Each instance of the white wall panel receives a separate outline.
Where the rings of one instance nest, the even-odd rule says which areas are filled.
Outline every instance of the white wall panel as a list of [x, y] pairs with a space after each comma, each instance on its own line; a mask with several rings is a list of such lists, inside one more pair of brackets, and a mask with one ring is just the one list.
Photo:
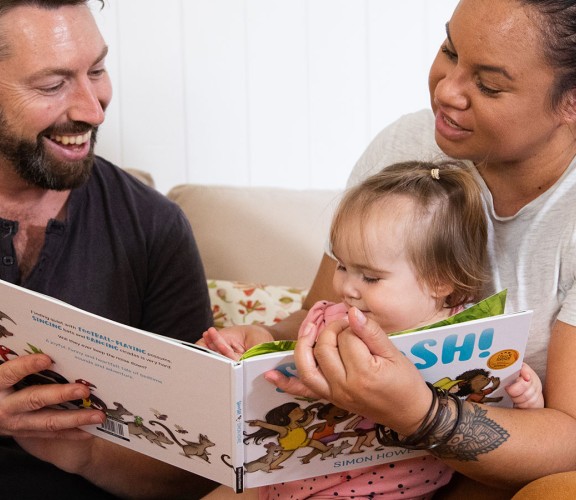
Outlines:
[[247, 0], [247, 46], [249, 129], [249, 156], [252, 185], [278, 185], [297, 188], [307, 183], [309, 163], [309, 125], [307, 0]]
[[182, 17], [181, 0], [163, 0], [160, 9], [158, 2], [139, 0], [122, 0], [117, 2], [120, 64], [119, 86], [116, 90], [116, 103], [120, 108], [123, 142], [122, 165], [141, 168], [153, 172], [159, 188], [163, 191], [168, 187], [186, 178], [187, 167], [186, 142], [187, 133], [184, 100], [184, 87]]
[[117, 102], [117, 97], [120, 87], [119, 74], [120, 76], [120, 57], [119, 53], [120, 45], [117, 34], [119, 29], [118, 25], [117, 8], [117, 4], [112, 5], [108, 5], [101, 11], [99, 4], [95, 3], [92, 9], [102, 34], [109, 48], [109, 50], [106, 60], [106, 65], [112, 84], [114, 95], [111, 103], [106, 112], [106, 116], [104, 124], [99, 128], [98, 137], [98, 145], [97, 150], [109, 160], [116, 164], [121, 165], [123, 160], [122, 156], [123, 150], [122, 129], [120, 108]]
[[150, 170], [161, 192], [181, 182], [239, 185], [265, 185], [298, 188], [342, 188], [352, 166], [376, 132], [399, 116], [429, 105], [427, 78], [429, 66], [445, 34], [444, 26], [458, 0], [163, 0], [108, 0], [104, 11], [95, 15], [110, 46], [108, 65], [116, 93], [99, 136], [98, 152], [120, 165]]
[[351, 168], [366, 145], [369, 138], [367, 114], [369, 109], [368, 94], [368, 39], [366, 31], [367, 2], [363, 0], [316, 0], [309, 3], [309, 52], [308, 56], [309, 72], [309, 145], [310, 151], [308, 183], [313, 188], [341, 188], [343, 179], [347, 177]]
[[184, 35], [185, 55], [184, 60], [186, 115], [187, 120], [188, 180], [200, 183], [235, 185], [250, 185], [250, 173], [248, 153], [248, 92], [247, 79], [245, 6], [243, 0], [187, 0], [183, 2], [184, 8]]
[[429, 107], [430, 103], [427, 80], [430, 66], [445, 35], [445, 24], [457, 2], [444, 0], [411, 0], [403, 2], [384, 2], [380, 0], [369, 0], [369, 18], [368, 29], [369, 33], [370, 75], [370, 121], [371, 135], [375, 136], [384, 126], [403, 114]]
[[428, 42], [423, 49], [427, 52], [426, 59], [432, 62], [438, 51], [442, 42], [445, 40], [446, 36], [445, 24], [449, 21], [458, 1], [454, 0], [436, 0], [435, 2], [426, 2], [426, 20], [425, 27], [428, 33]]
[[370, 0], [368, 21], [370, 81], [369, 93], [370, 107], [370, 128], [373, 136], [394, 118], [412, 110], [420, 109], [427, 106], [426, 87], [428, 63], [424, 60], [425, 46], [427, 41], [426, 32], [421, 22], [424, 18], [426, 0], [411, 0], [407, 2], [383, 2], [379, 0]]

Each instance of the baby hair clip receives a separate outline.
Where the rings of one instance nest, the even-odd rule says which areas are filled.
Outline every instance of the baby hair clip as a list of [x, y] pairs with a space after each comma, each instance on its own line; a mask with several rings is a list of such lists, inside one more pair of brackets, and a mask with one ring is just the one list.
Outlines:
[[439, 180], [440, 179], [439, 170], [438, 168], [432, 168], [430, 172], [433, 179]]

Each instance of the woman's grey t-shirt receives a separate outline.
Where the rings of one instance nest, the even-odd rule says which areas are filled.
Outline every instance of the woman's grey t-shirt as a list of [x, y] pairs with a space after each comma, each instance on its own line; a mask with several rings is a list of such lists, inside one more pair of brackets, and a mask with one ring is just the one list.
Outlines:
[[[560, 179], [550, 188], [511, 217], [500, 217], [495, 214], [491, 194], [472, 162], [467, 162], [474, 172], [483, 192], [488, 219], [489, 233], [488, 247], [492, 279], [485, 291], [485, 295], [507, 288], [509, 292], [505, 311], [510, 312], [530, 309], [534, 310], [526, 356], [526, 360], [541, 377], [545, 377], [547, 348], [551, 330], [556, 319], [571, 325], [576, 325], [576, 289], [575, 285], [576, 265], [576, 160], [573, 160]], [[403, 117], [379, 133], [356, 164], [349, 178], [348, 186], [354, 185], [370, 175], [393, 163], [410, 160], [430, 161], [446, 158], [434, 140], [434, 116], [430, 110], [423, 110]]]

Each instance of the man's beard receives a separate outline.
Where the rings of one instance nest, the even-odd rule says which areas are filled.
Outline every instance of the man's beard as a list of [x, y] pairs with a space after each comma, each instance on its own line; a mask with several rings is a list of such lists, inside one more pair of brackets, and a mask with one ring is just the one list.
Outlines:
[[[49, 128], [39, 134], [35, 142], [20, 139], [11, 134], [9, 126], [2, 112], [0, 110], [0, 155], [7, 159], [21, 178], [31, 185], [44, 189], [61, 191], [75, 188], [84, 184], [91, 174], [94, 158], [94, 147], [96, 142], [97, 128], [83, 122], [72, 122], [66, 125]], [[81, 135], [92, 130], [89, 153], [84, 159], [76, 161], [65, 161], [56, 159], [46, 151], [43, 137], [48, 137], [52, 135], [73, 134]]]

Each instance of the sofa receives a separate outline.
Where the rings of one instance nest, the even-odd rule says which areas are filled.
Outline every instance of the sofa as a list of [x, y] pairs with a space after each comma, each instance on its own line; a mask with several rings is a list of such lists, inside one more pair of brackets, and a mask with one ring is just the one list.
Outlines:
[[[237, 324], [269, 324], [280, 321], [294, 311], [299, 309], [315, 274], [323, 253], [331, 216], [339, 195], [338, 191], [324, 190], [302, 191], [278, 188], [215, 186], [184, 184], [172, 188], [166, 196], [179, 205], [189, 220], [204, 264], [216, 327], [220, 328]], [[126, 169], [135, 177], [154, 188], [154, 181], [148, 173], [133, 169]]]
[[[312, 190], [306, 191], [276, 188], [216, 186], [185, 184], [172, 188], [166, 196], [179, 205], [189, 219], [204, 263], [215, 325], [219, 328], [240, 324], [271, 324], [280, 321], [294, 311], [300, 309], [308, 287], [312, 282], [324, 251], [331, 217], [339, 198], [339, 192], [332, 190]], [[576, 499], [576, 472], [545, 477], [531, 483], [517, 493], [498, 490], [458, 475], [445, 487], [435, 494], [434, 499], [499, 500]], [[135, 176], [152, 187], [153, 179], [145, 172], [127, 169]]]

